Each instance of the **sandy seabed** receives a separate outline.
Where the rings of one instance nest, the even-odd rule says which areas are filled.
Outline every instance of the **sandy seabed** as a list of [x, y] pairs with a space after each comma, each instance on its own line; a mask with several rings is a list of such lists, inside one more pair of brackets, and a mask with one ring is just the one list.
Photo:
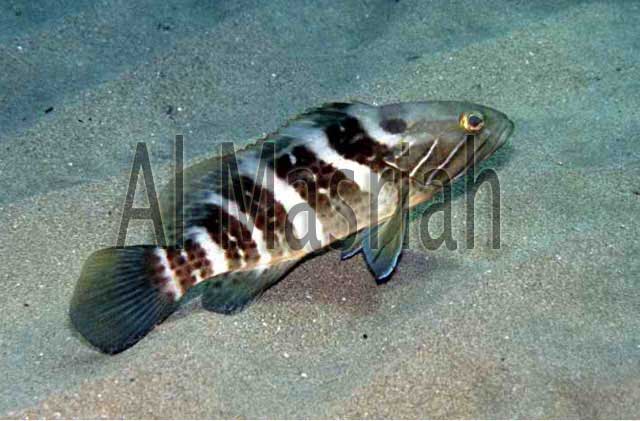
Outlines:
[[[640, 3], [632, 1], [484, 1], [390, 1], [189, 1], [89, 2], [56, 0], [14, 1], [0, 4], [0, 255], [3, 261], [0, 330], [1, 416], [6, 417], [110, 417], [467, 418], [636, 418], [640, 412], [640, 114]], [[248, 310], [232, 317], [208, 313], [193, 300], [133, 348], [112, 358], [90, 348], [69, 328], [68, 303], [82, 263], [91, 252], [115, 243], [135, 143], [147, 142], [158, 183], [166, 182], [174, 135], [185, 134], [188, 160], [212, 155], [218, 142], [232, 140], [240, 146], [274, 129], [300, 111], [328, 101], [353, 99], [376, 103], [433, 99], [467, 99], [505, 111], [516, 124], [516, 134], [486, 165], [499, 173], [501, 190], [501, 249], [489, 246], [489, 195], [481, 190], [477, 199], [476, 248], [464, 247], [465, 195], [457, 195], [452, 204], [457, 250], [424, 250], [419, 240], [424, 228], [414, 213], [410, 244], [391, 283], [377, 287], [360, 257], [341, 263], [335, 251], [304, 263]], [[129, 241], [145, 241], [149, 226], [133, 224]]]

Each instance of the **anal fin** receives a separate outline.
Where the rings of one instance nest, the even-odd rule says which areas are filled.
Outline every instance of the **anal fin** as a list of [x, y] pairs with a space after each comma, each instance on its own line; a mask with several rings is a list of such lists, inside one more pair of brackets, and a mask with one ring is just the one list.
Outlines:
[[213, 278], [205, 284], [202, 297], [202, 305], [207, 310], [219, 313], [228, 314], [232, 314], [240, 311], [252, 302], [258, 299], [262, 293], [282, 279], [295, 265], [298, 261], [290, 261], [266, 268], [232, 273]]

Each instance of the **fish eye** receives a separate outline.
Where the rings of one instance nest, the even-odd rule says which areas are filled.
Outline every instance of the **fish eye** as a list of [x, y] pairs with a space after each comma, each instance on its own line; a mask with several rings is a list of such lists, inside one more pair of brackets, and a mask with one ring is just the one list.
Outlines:
[[480, 112], [474, 111], [462, 113], [460, 117], [460, 125], [466, 132], [471, 133], [477, 133], [481, 131], [484, 126], [485, 122], [483, 115]]

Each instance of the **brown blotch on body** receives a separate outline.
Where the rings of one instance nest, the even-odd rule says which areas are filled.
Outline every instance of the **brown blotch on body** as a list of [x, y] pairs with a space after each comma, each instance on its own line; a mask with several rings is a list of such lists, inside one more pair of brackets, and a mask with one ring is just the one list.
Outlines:
[[385, 167], [384, 160], [385, 156], [391, 153], [389, 147], [371, 138], [360, 124], [357, 118], [349, 116], [345, 116], [344, 118], [329, 125], [324, 130], [330, 144], [336, 151], [344, 157], [370, 167], [374, 172], [378, 172]]
[[385, 120], [380, 122], [380, 127], [384, 130], [392, 134], [399, 134], [404, 132], [407, 128], [407, 123], [403, 119], [397, 118], [393, 118]]

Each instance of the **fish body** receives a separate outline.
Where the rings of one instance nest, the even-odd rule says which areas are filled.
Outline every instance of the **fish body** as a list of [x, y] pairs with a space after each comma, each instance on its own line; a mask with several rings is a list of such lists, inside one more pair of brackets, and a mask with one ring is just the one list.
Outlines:
[[[72, 299], [70, 313], [72, 323], [89, 342], [106, 353], [117, 353], [133, 345], [176, 309], [181, 299], [190, 288], [203, 282], [203, 307], [221, 313], [235, 313], [257, 298], [304, 258], [338, 244], [343, 245], [343, 259], [362, 253], [377, 282], [389, 280], [401, 253], [409, 208], [430, 199], [442, 186], [464, 173], [466, 169], [491, 155], [511, 134], [514, 125], [502, 112], [476, 104], [447, 101], [432, 101], [374, 106], [362, 103], [331, 103], [309, 111], [292, 120], [281, 129], [236, 153], [209, 159], [184, 170], [184, 206], [183, 245], [167, 247], [147, 245], [104, 249], [92, 254], [85, 263]], [[176, 228], [173, 224], [175, 192], [169, 190], [163, 197], [163, 214], [171, 244], [176, 244]]]

